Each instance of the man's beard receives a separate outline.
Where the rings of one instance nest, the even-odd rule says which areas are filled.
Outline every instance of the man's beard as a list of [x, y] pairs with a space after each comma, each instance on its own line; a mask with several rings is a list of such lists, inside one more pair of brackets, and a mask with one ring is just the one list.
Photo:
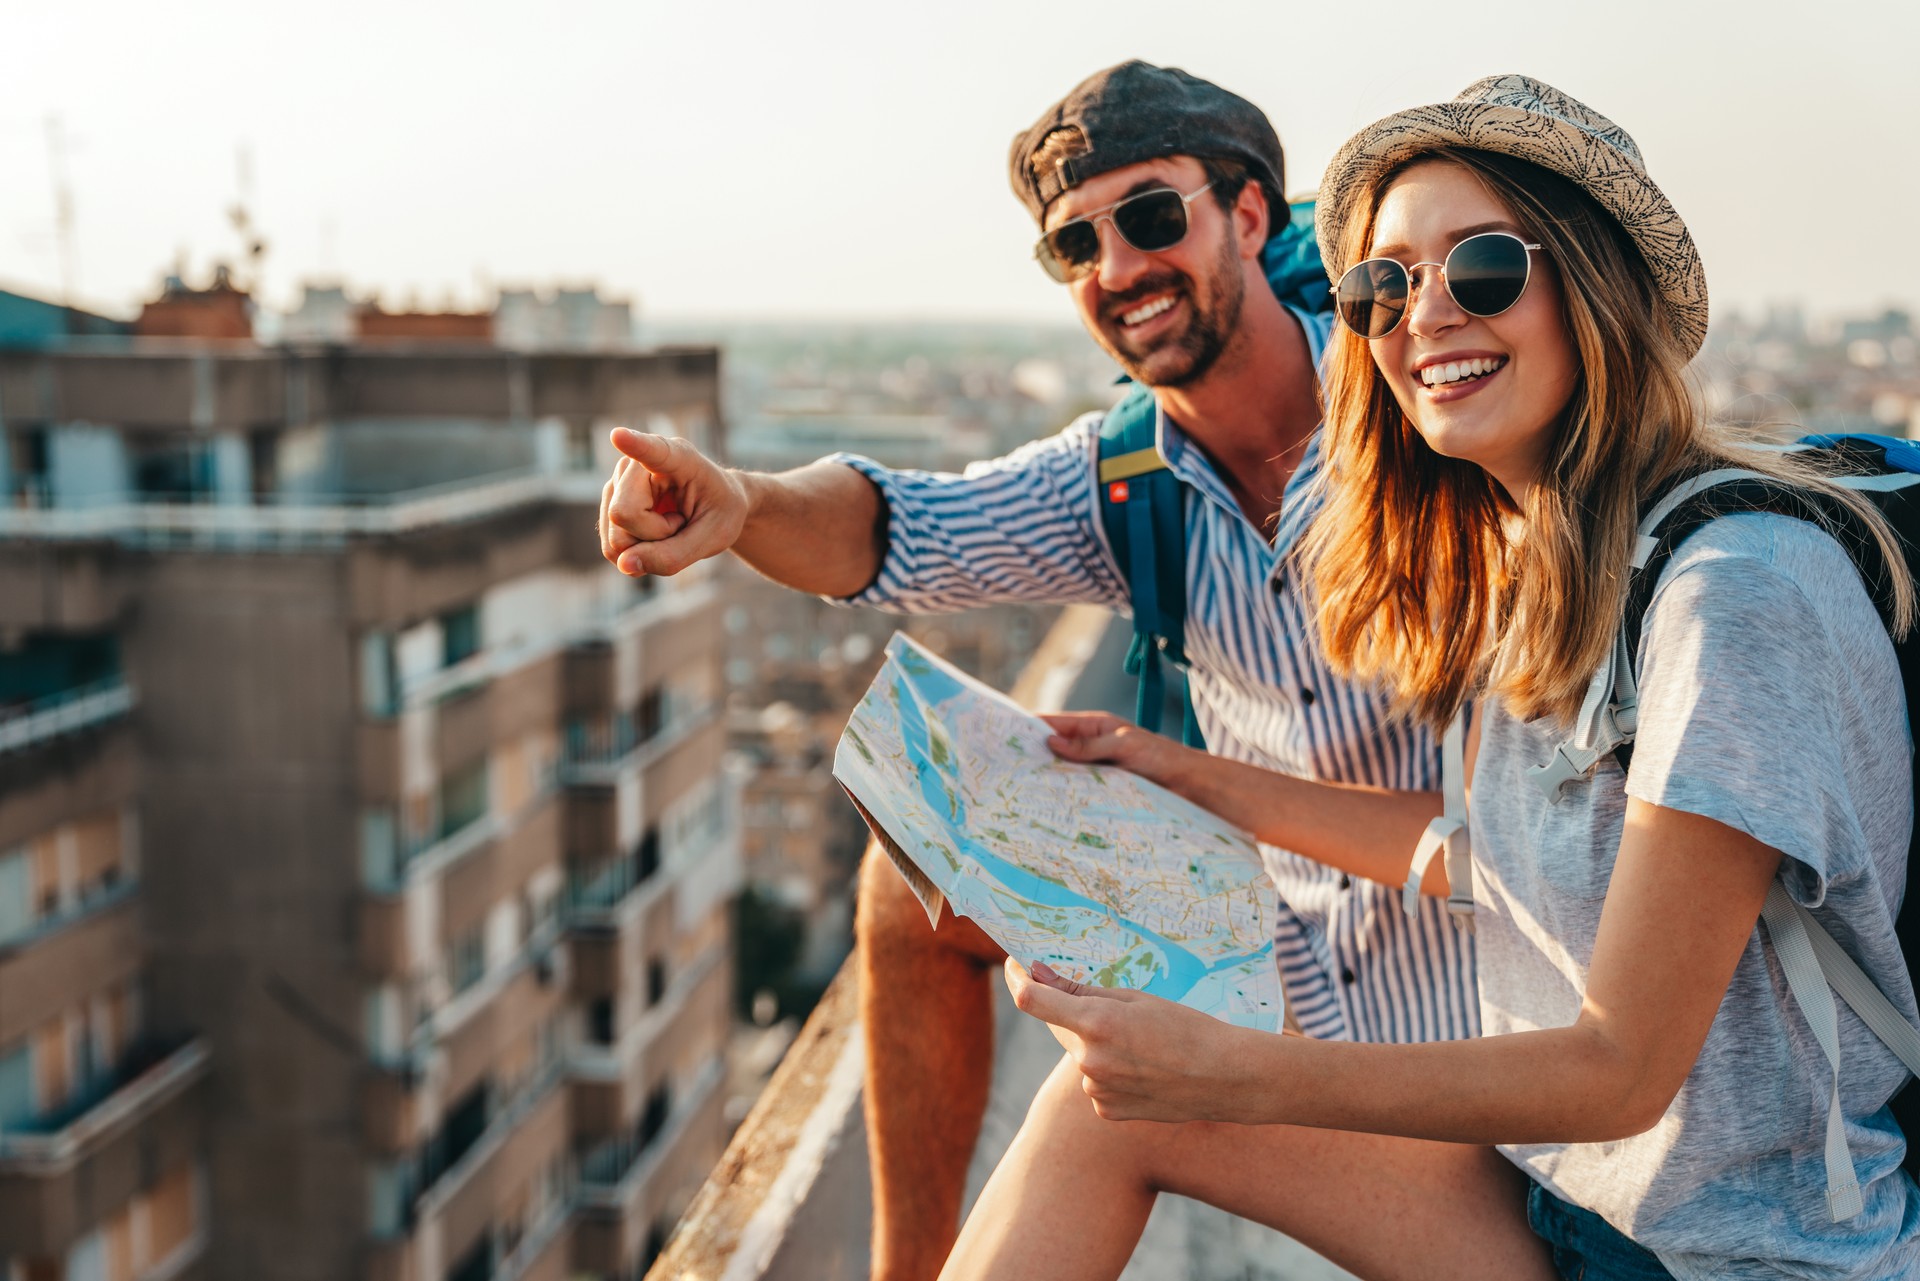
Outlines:
[[[1223, 252], [1207, 282], [1214, 305], [1203, 310], [1191, 280], [1182, 273], [1169, 272], [1154, 276], [1106, 303], [1101, 336], [1102, 344], [1133, 380], [1154, 387], [1184, 387], [1200, 381], [1210, 371], [1228, 345], [1238, 323], [1244, 301], [1245, 285], [1231, 240], [1223, 240]], [[1126, 336], [1118, 318], [1145, 298], [1172, 290], [1189, 302], [1188, 321], [1182, 332], [1161, 340], [1145, 351], [1135, 351], [1123, 346]]]

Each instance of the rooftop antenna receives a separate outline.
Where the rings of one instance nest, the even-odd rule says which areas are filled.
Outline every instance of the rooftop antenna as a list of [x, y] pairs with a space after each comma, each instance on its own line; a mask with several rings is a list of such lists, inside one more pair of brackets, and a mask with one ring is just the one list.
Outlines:
[[242, 258], [246, 265], [244, 278], [238, 286], [258, 298], [262, 283], [263, 262], [267, 247], [266, 241], [259, 235], [251, 214], [253, 175], [252, 153], [249, 145], [241, 142], [236, 151], [237, 199], [228, 211], [230, 221], [239, 237]]
[[55, 210], [55, 218], [61, 262], [62, 288], [62, 304], [68, 314], [69, 324], [75, 303], [77, 260], [74, 232], [74, 203], [67, 169], [68, 139], [60, 116], [56, 113], [46, 118], [49, 160]]

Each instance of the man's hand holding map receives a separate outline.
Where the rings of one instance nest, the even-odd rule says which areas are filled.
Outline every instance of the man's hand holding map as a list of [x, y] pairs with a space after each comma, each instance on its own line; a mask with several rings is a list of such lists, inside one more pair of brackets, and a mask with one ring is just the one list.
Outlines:
[[1047, 748], [1047, 724], [897, 633], [888, 644], [885, 664], [852, 716], [836, 752], [835, 773], [937, 923], [942, 899], [1027, 967], [1039, 960], [1070, 980], [1147, 991], [1240, 1025], [1277, 1031], [1284, 1006], [1272, 957], [1272, 895], [1251, 837], [1152, 782], [1118, 769], [1061, 762]]

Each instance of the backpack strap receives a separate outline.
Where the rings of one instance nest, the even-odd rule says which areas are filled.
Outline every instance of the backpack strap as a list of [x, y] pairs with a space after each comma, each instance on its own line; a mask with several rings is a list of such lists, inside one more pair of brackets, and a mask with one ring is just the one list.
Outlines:
[[1444, 852], [1443, 864], [1449, 881], [1448, 910], [1455, 926], [1468, 933], [1474, 932], [1473, 875], [1467, 813], [1464, 747], [1466, 728], [1466, 713], [1464, 707], [1449, 725], [1442, 738], [1442, 814], [1431, 821], [1417, 843], [1408, 878], [1402, 889], [1402, 906], [1408, 915], [1417, 914], [1422, 882], [1436, 852]]
[[[1187, 595], [1185, 510], [1186, 488], [1168, 468], [1157, 447], [1158, 406], [1146, 389], [1136, 389], [1104, 417], [1098, 435], [1097, 489], [1103, 527], [1129, 590], [1134, 632], [1124, 669], [1138, 678], [1135, 721], [1143, 728], [1158, 732], [1166, 696], [1162, 657], [1184, 669], [1189, 663], [1183, 646]], [[1182, 738], [1187, 745], [1204, 748], [1189, 690], [1184, 695]]]
[[[1630, 686], [1633, 663], [1660, 573], [1684, 540], [1721, 515], [1767, 512], [1809, 521], [1840, 541], [1884, 618], [1891, 606], [1891, 571], [1866, 528], [1828, 498], [1744, 469], [1728, 468], [1686, 478], [1661, 495], [1641, 520], [1618, 640], [1608, 671], [1596, 675], [1574, 739], [1581, 739], [1601, 686], [1623, 673]], [[1808, 910], [1792, 900], [1778, 878], [1770, 887], [1761, 915], [1790, 992], [1831, 1066], [1824, 1158], [1830, 1217], [1837, 1223], [1861, 1214], [1864, 1201], [1847, 1143], [1840, 1093], [1841, 1057], [1835, 992], [1912, 1073], [1920, 1077], [1920, 1034]], [[1920, 474], [1905, 469], [1888, 454], [1872, 458], [1858, 441], [1815, 439], [1802, 446], [1830, 450], [1867, 473], [1833, 478], [1842, 487], [1885, 493], [1920, 483]], [[1590, 771], [1595, 760], [1562, 744], [1553, 763], [1534, 772], [1556, 801], [1563, 784]], [[1630, 766], [1637, 707], [1615, 703], [1609, 709], [1620, 738], [1611, 748], [1623, 767]]]

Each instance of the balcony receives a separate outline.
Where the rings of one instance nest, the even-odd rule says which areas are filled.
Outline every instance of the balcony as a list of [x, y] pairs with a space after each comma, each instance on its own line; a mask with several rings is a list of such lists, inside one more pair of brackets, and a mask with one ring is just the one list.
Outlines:
[[133, 692], [122, 676], [116, 675], [88, 684], [64, 690], [0, 713], [0, 754], [22, 751], [124, 717], [132, 710], [135, 700]]
[[638, 889], [654, 884], [661, 867], [658, 831], [650, 828], [631, 851], [594, 866], [576, 866], [569, 869], [566, 897], [569, 923], [575, 928], [589, 931], [617, 929], [622, 921], [636, 910], [633, 896]]
[[[652, 1281], [691, 1276], [726, 1276], [755, 1281], [853, 1281], [867, 1276], [871, 1206], [861, 1099], [865, 1065], [857, 1011], [858, 979], [851, 960], [833, 982], [647, 1276]], [[1123, 1279], [1141, 1281], [1173, 1276], [1235, 1276], [1251, 1281], [1337, 1281], [1347, 1275], [1283, 1236], [1189, 1201], [1163, 1198]], [[1131, 633], [1100, 609], [1072, 606], [1042, 642], [1012, 693], [1031, 708], [1108, 707], [1130, 713], [1135, 695], [1120, 666]], [[1020, 1014], [997, 984], [996, 1069], [989, 1113], [969, 1176], [969, 1195], [975, 1195], [1014, 1136], [1033, 1092], [1060, 1057], [1046, 1026]]]
[[[629, 1026], [620, 1029], [614, 1019], [607, 1020], [603, 1040], [591, 1041], [574, 1049], [571, 1067], [576, 1080], [615, 1085], [625, 1083], [629, 1069], [646, 1046], [653, 1043], [689, 1009], [696, 992], [711, 979], [724, 974], [730, 952], [726, 946], [715, 946], [702, 953], [675, 975]], [[716, 1003], [725, 1008], [725, 994], [716, 994]]]
[[421, 1222], [436, 1218], [442, 1241], [476, 1241], [488, 1230], [503, 1192], [523, 1186], [535, 1170], [545, 1167], [565, 1142], [565, 1092], [558, 1088], [563, 1076], [557, 1064], [533, 1078], [512, 1098], [496, 1103], [489, 1087], [478, 1088], [468, 1100], [457, 1104], [412, 1159], [396, 1166], [372, 1228], [377, 1254], [389, 1254], [378, 1243], [401, 1246]]
[[562, 749], [559, 778], [563, 784], [579, 787], [611, 787], [627, 773], [651, 766], [719, 718], [719, 707], [712, 705], [681, 711], [661, 708], [656, 701], [651, 712], [645, 698], [638, 713], [621, 713], [598, 725], [578, 723], [569, 726]]
[[0, 1132], [0, 1169], [50, 1167], [69, 1161], [85, 1149], [137, 1119], [196, 1079], [208, 1065], [208, 1049], [199, 1038], [177, 1038], [137, 1044], [112, 1072], [59, 1108]]
[[145, 952], [137, 909], [138, 882], [121, 881], [111, 886], [96, 888], [64, 910], [35, 922], [24, 932], [0, 939], [0, 1044], [7, 1044], [60, 1014], [76, 992], [98, 992], [136, 976]]
[[203, 1039], [175, 1038], [136, 1046], [110, 1075], [67, 1105], [0, 1133], [0, 1256], [58, 1257], [145, 1186], [155, 1168], [173, 1168], [196, 1157], [205, 1144], [205, 1082], [209, 1074], [209, 1050]]
[[663, 1165], [696, 1119], [715, 1101], [725, 1078], [724, 1063], [718, 1057], [709, 1063], [682, 1096], [666, 1106], [657, 1102], [645, 1110], [631, 1130], [592, 1148], [580, 1157], [578, 1202], [583, 1208], [623, 1215], [633, 1209], [653, 1174]]

